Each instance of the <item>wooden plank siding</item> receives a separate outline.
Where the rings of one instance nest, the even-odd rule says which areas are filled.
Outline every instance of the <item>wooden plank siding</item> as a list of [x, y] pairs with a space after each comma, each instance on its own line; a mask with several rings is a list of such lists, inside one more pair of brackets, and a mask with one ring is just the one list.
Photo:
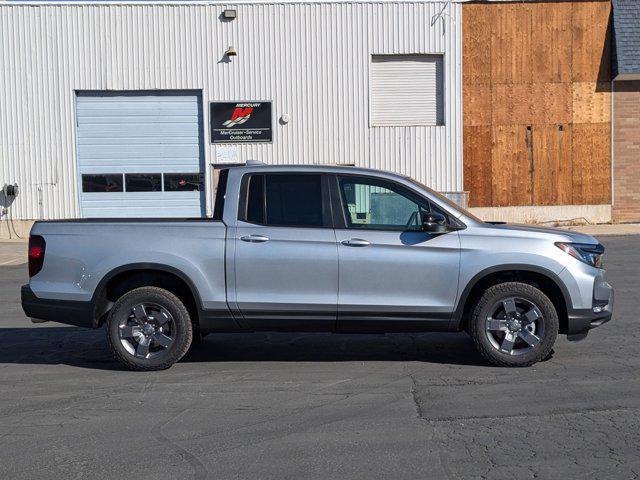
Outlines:
[[493, 203], [492, 183], [487, 181], [487, 179], [492, 179], [492, 133], [490, 125], [482, 125], [478, 126], [465, 126], [465, 131], [468, 135], [463, 143], [464, 167], [463, 174], [465, 181], [465, 189], [475, 193], [474, 199], [478, 204], [489, 205]]
[[532, 41], [532, 82], [553, 83], [571, 82], [572, 14], [572, 3], [554, 3], [552, 8], [544, 8], [544, 5], [536, 4], [529, 5], [532, 11], [531, 17]]
[[497, 206], [514, 205], [532, 205], [532, 197], [530, 141], [526, 127], [519, 125], [498, 125], [492, 127], [492, 170], [492, 204]]
[[463, 121], [464, 187], [469, 193], [469, 206], [561, 205], [572, 204], [608, 204], [611, 196], [610, 179], [610, 23], [611, 7], [609, 1], [587, 0], [514, 3], [464, 3], [463, 8]]
[[601, 123], [597, 124], [573, 124], [572, 187], [572, 194], [573, 204], [605, 204], [610, 202], [611, 192], [610, 193], [611, 183], [610, 154], [611, 150], [610, 137], [610, 123]]
[[573, 171], [572, 154], [572, 125], [543, 125], [533, 125], [533, 157], [534, 161], [533, 176], [533, 205], [565, 205], [573, 203], [572, 192]]

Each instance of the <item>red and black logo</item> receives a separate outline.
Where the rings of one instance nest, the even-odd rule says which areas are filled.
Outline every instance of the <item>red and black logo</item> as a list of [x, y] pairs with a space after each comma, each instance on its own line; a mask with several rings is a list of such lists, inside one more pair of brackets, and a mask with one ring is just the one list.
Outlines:
[[244, 123], [249, 120], [250, 116], [253, 111], [253, 107], [245, 107], [247, 108], [240, 107], [236, 107], [233, 112], [231, 119], [227, 120], [228, 121], [223, 122], [223, 125], [228, 128]]

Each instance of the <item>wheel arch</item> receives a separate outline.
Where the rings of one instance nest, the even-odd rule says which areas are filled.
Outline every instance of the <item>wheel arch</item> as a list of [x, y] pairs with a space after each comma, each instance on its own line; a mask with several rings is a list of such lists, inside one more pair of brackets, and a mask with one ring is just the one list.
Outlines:
[[518, 281], [532, 285], [538, 288], [550, 298], [557, 311], [560, 325], [560, 333], [567, 333], [568, 325], [568, 312], [572, 307], [571, 297], [566, 286], [557, 274], [543, 267], [524, 264], [504, 264], [486, 268], [475, 275], [467, 284], [461, 294], [453, 315], [454, 329], [461, 330], [466, 330], [471, 311], [475, 303], [486, 289], [494, 285], [510, 281]]
[[167, 290], [175, 294], [182, 300], [190, 314], [194, 323], [198, 325], [200, 313], [203, 309], [200, 295], [196, 287], [186, 274], [177, 268], [164, 264], [144, 262], [122, 265], [111, 270], [100, 280], [91, 299], [94, 328], [100, 327], [105, 320], [113, 304], [118, 297], [130, 290], [143, 286], [156, 286]]

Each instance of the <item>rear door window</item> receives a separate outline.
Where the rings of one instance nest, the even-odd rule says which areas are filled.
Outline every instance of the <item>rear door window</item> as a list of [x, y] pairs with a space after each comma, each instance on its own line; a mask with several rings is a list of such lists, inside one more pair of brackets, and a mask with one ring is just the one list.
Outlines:
[[323, 199], [322, 175], [308, 174], [260, 174], [250, 176], [247, 188], [247, 200], [245, 220], [252, 223], [274, 226], [307, 227], [325, 227]]
[[254, 175], [249, 179], [247, 213], [247, 221], [252, 223], [263, 224], [265, 223], [265, 207], [264, 186], [265, 180], [264, 175]]

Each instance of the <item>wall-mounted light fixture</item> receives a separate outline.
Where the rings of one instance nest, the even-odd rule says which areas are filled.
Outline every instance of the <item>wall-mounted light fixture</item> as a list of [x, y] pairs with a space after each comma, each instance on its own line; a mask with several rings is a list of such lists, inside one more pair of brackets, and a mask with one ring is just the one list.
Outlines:
[[225, 20], [233, 20], [237, 18], [237, 11], [234, 9], [225, 9], [222, 14], [222, 18]]
[[225, 52], [225, 55], [228, 57], [238, 56], [237, 52], [233, 46], [229, 46]]

